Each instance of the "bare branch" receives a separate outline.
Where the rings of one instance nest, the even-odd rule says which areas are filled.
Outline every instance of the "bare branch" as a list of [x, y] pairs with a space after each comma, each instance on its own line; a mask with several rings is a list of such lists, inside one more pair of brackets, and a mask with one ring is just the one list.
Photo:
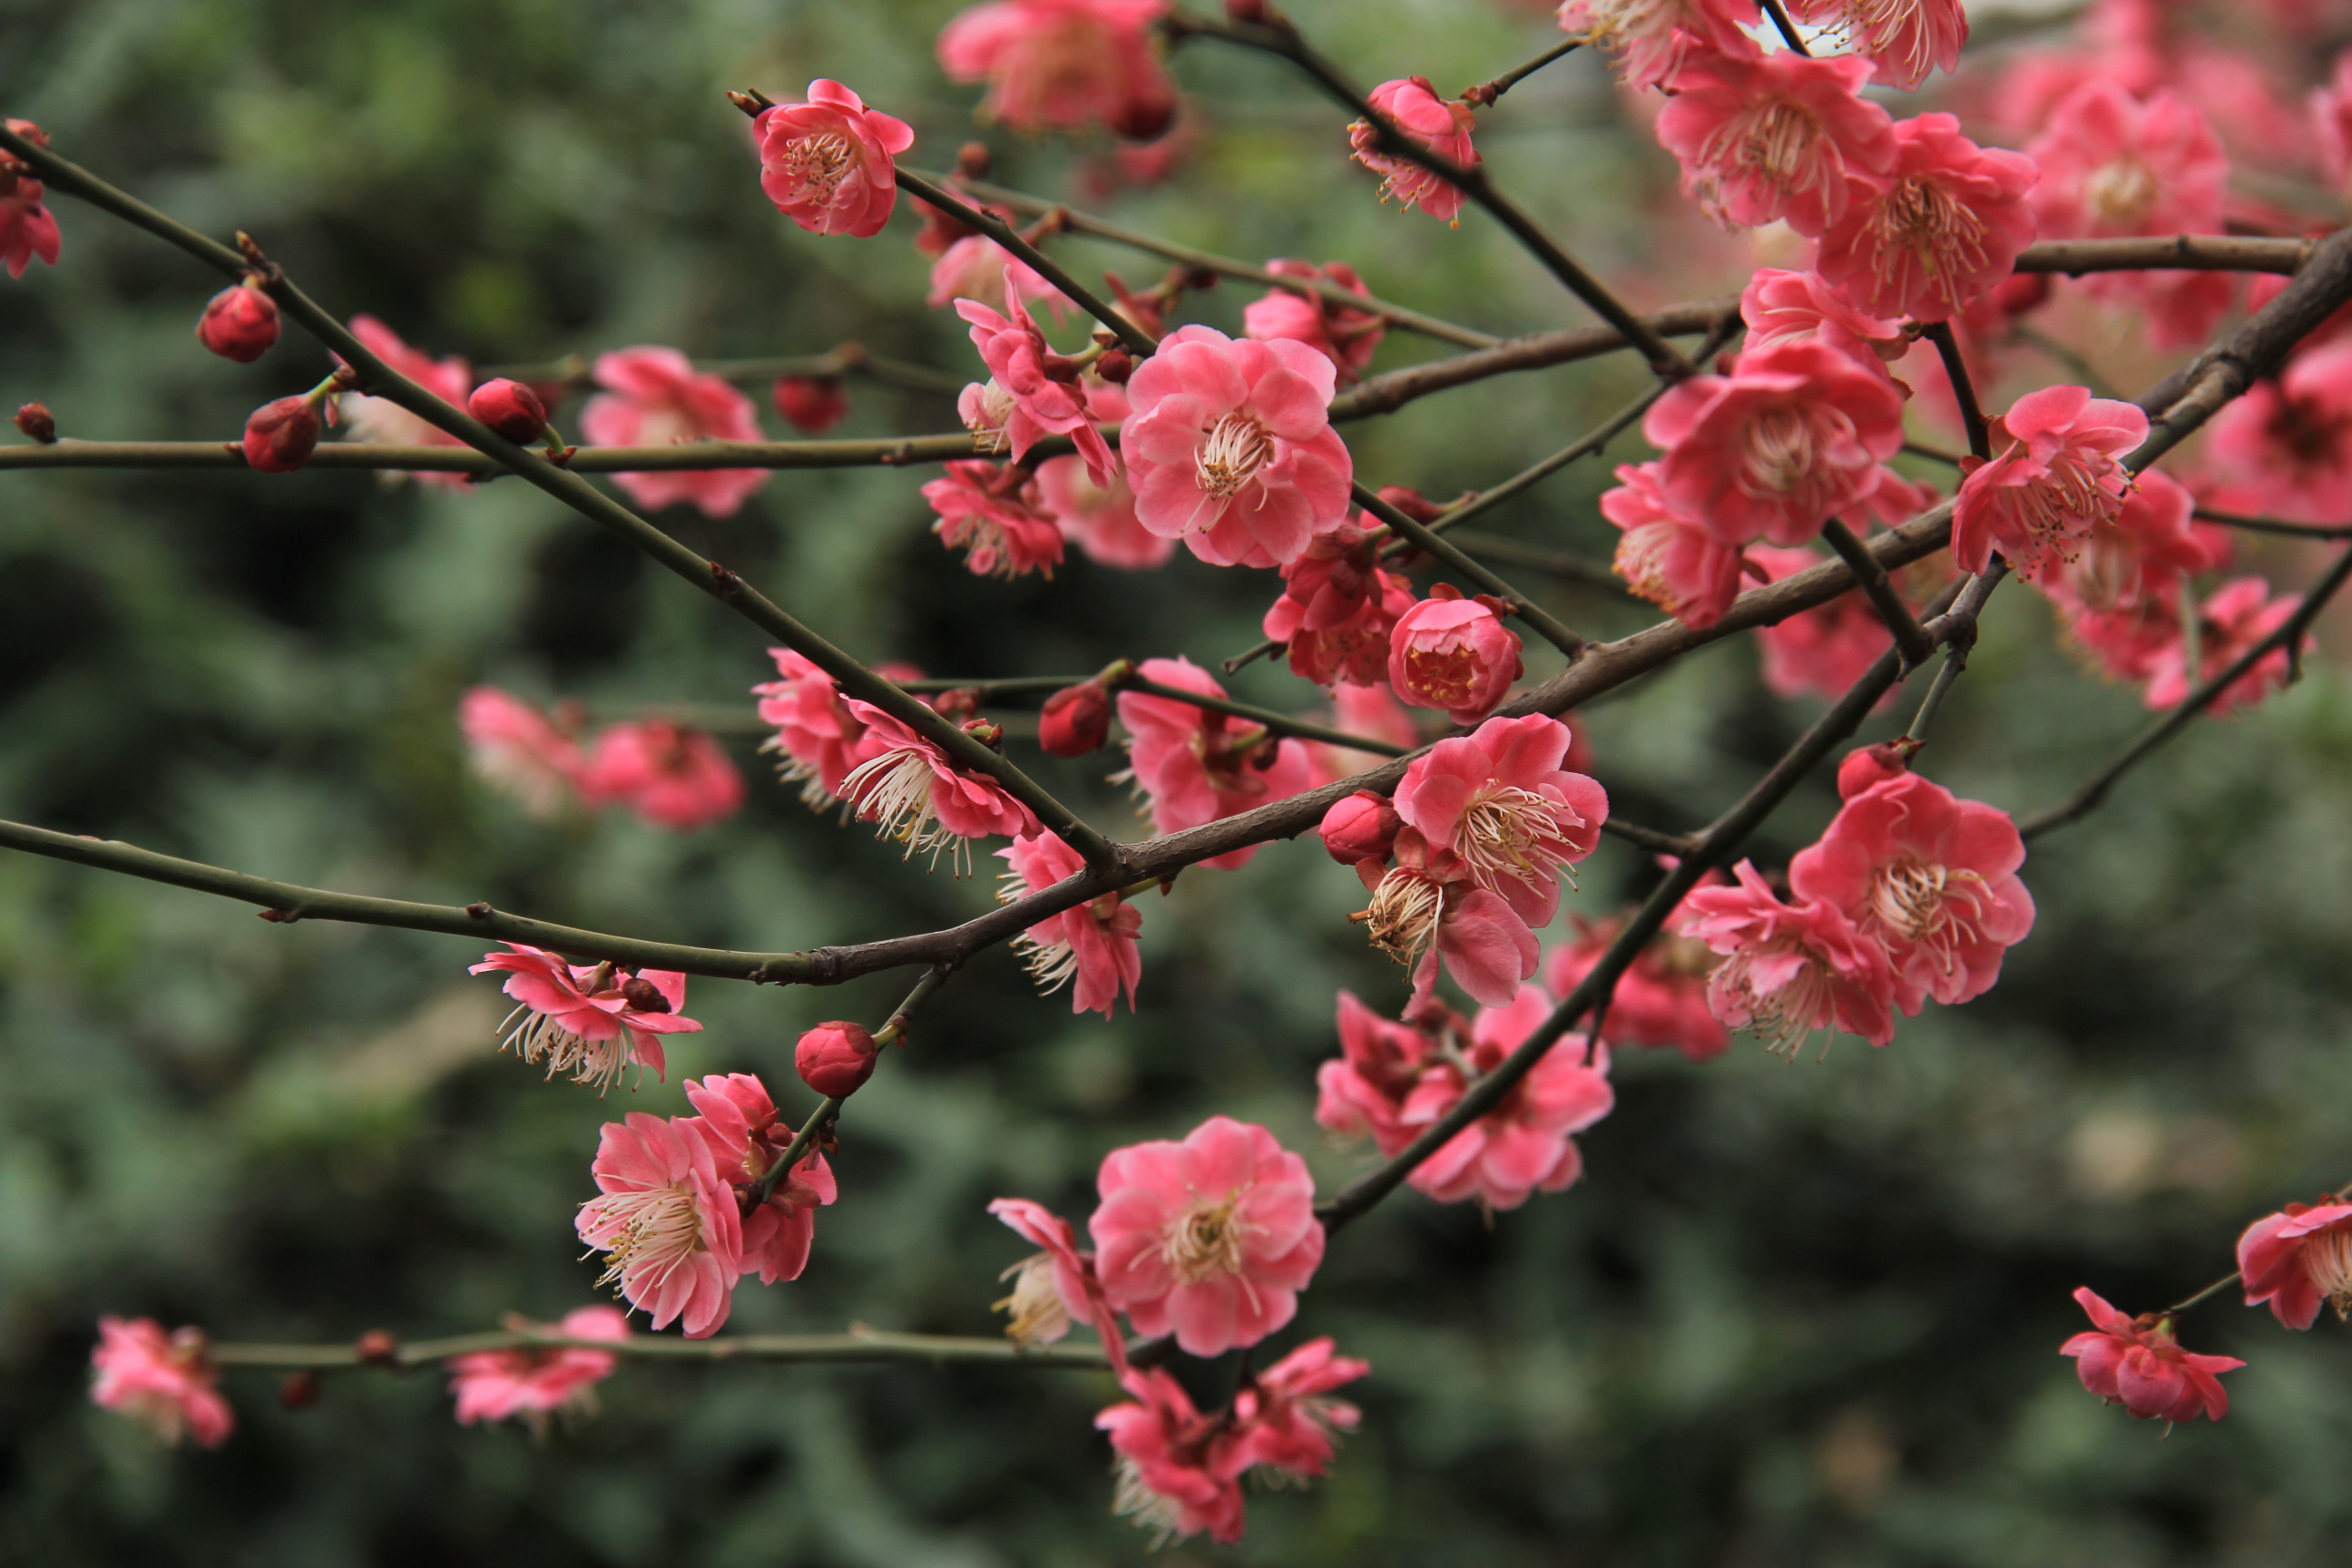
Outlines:
[[1139, 358], [1149, 357], [1157, 345], [1157, 339], [1090, 290], [1023, 237], [1002, 218], [970, 205], [939, 186], [904, 168], [896, 171], [899, 186], [983, 235], [1032, 268], [1073, 302], [1118, 336], [1122, 343]]
[[1895, 588], [1885, 569], [1842, 521], [1832, 517], [1823, 524], [1822, 535], [1841, 559], [1853, 571], [1866, 596], [1889, 631], [1903, 657], [1906, 672], [1922, 664], [1933, 654], [1933, 645]]
[[896, 1333], [855, 1324], [844, 1334], [733, 1335], [695, 1340], [664, 1335], [635, 1334], [622, 1341], [588, 1340], [512, 1331], [395, 1342], [389, 1354], [362, 1359], [355, 1342], [320, 1344], [220, 1342], [208, 1345], [205, 1358], [216, 1366], [330, 1371], [376, 1366], [394, 1371], [432, 1365], [459, 1355], [501, 1350], [589, 1349], [629, 1359], [713, 1362], [733, 1360], [824, 1363], [923, 1361], [995, 1363], [1040, 1368], [1101, 1370], [1110, 1365], [1101, 1351], [1083, 1345], [1020, 1346], [1008, 1339]]

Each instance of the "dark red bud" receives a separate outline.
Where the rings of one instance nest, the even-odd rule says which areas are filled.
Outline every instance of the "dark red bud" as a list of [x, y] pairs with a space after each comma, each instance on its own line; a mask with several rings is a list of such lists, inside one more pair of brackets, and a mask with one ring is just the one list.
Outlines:
[[397, 1365], [400, 1347], [398, 1338], [391, 1331], [378, 1329], [367, 1331], [358, 1336], [352, 1347], [359, 1364], [373, 1366], [391, 1366]]
[[1172, 95], [1165, 99], [1137, 98], [1128, 100], [1110, 122], [1110, 127], [1117, 135], [1129, 141], [1146, 142], [1156, 140], [1167, 131], [1175, 118], [1177, 104]]
[[1045, 702], [1041, 714], [1040, 743], [1048, 753], [1062, 757], [1077, 757], [1096, 751], [1107, 742], [1111, 715], [1111, 701], [1100, 684], [1090, 680], [1055, 691]]
[[1262, 24], [1266, 18], [1266, 6], [1264, 0], [1225, 0], [1224, 9], [1227, 16], [1233, 21], [1248, 24]]
[[668, 998], [652, 983], [640, 977], [631, 977], [620, 988], [622, 996], [631, 1009], [639, 1013], [666, 1014], [673, 1010]]
[[845, 1098], [864, 1084], [872, 1073], [879, 1050], [871, 1032], [859, 1024], [848, 1021], [833, 1021], [818, 1025], [803, 1035], [796, 1047], [795, 1064], [800, 1076], [813, 1090], [830, 1099]]
[[319, 411], [305, 396], [296, 395], [278, 398], [256, 410], [248, 418], [241, 443], [247, 466], [261, 472], [278, 473], [297, 471], [308, 461], [319, 440], [321, 427]]
[[278, 1392], [278, 1403], [285, 1409], [293, 1413], [307, 1410], [318, 1405], [321, 1393], [321, 1381], [316, 1370], [301, 1369], [291, 1373], [282, 1380]]
[[850, 412], [850, 404], [838, 377], [786, 376], [779, 377], [772, 387], [772, 398], [779, 413], [798, 430], [811, 436], [820, 436], [836, 426]]
[[986, 144], [977, 141], [968, 141], [958, 148], [955, 163], [956, 173], [969, 179], [985, 180], [992, 169], [992, 155]]
[[238, 363], [252, 363], [268, 351], [279, 339], [279, 310], [275, 300], [259, 289], [242, 282], [218, 293], [207, 303], [195, 331], [200, 342], [210, 352]]
[[1125, 385], [1136, 369], [1133, 358], [1122, 349], [1113, 349], [1107, 351], [1097, 357], [1093, 366], [1096, 374], [1108, 384]]
[[979, 712], [980, 692], [974, 688], [956, 688], [933, 695], [929, 704], [941, 715], [960, 723], [971, 719]]
[[547, 414], [543, 402], [529, 385], [501, 377], [486, 383], [475, 389], [468, 400], [468, 409], [474, 417], [511, 442], [522, 445], [536, 441], [546, 432]]
[[39, 444], [54, 444], [58, 438], [55, 418], [45, 405], [37, 401], [22, 405], [12, 421], [27, 437]]
[[1382, 862], [1390, 857], [1402, 821], [1391, 801], [1370, 791], [1359, 791], [1332, 805], [1318, 828], [1328, 852], [1340, 864], [1352, 865], [1367, 860]]

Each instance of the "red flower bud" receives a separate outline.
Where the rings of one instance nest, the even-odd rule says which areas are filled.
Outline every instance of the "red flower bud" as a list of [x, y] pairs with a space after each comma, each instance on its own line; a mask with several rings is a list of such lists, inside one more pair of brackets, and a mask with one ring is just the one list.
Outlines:
[[208, 302], [194, 331], [199, 341], [207, 351], [241, 363], [255, 362], [278, 340], [280, 327], [278, 307], [274, 300], [259, 289], [242, 283], [222, 290]]
[[538, 440], [546, 430], [547, 414], [543, 402], [529, 385], [501, 377], [486, 383], [474, 390], [468, 400], [468, 410], [473, 416], [509, 441], [523, 445]]
[[296, 471], [307, 462], [318, 442], [321, 429], [320, 413], [306, 396], [295, 395], [278, 398], [257, 410], [249, 416], [243, 437], [243, 452], [249, 467], [262, 472], [280, 473]]
[[778, 412], [797, 429], [810, 436], [821, 436], [835, 426], [850, 413], [850, 405], [839, 378], [785, 375], [775, 380], [772, 396]]
[[37, 401], [23, 405], [14, 416], [13, 423], [28, 437], [37, 444], [54, 444], [58, 438], [55, 418], [45, 405]]
[[1264, 0], [1225, 0], [1225, 12], [1229, 18], [1237, 22], [1252, 24], [1262, 23], [1266, 19], [1266, 6]]
[[1397, 485], [1381, 486], [1377, 492], [1379, 498], [1416, 522], [1426, 524], [1433, 521], [1448, 509], [1427, 499], [1413, 488]]
[[872, 1034], [860, 1024], [848, 1021], [833, 1021], [818, 1025], [803, 1035], [796, 1047], [795, 1064], [800, 1076], [813, 1090], [828, 1098], [845, 1098], [864, 1084], [872, 1073], [879, 1050]]
[[353, 1349], [356, 1361], [362, 1365], [391, 1366], [398, 1364], [400, 1346], [397, 1337], [389, 1331], [378, 1329], [362, 1331], [355, 1340]]
[[1907, 756], [1898, 744], [1882, 742], [1854, 749], [1841, 763], [1836, 776], [1841, 799], [1850, 799], [1876, 784], [1909, 773]]
[[1108, 384], [1123, 385], [1129, 380], [1136, 367], [1133, 358], [1122, 349], [1114, 349], [1104, 352], [1095, 362], [1093, 367], [1097, 375]]
[[1400, 816], [1391, 801], [1371, 792], [1360, 790], [1332, 805], [1318, 828], [1328, 852], [1341, 864], [1354, 865], [1363, 861], [1386, 861], [1402, 826]]
[[1108, 739], [1111, 710], [1110, 700], [1099, 683], [1090, 680], [1058, 690], [1046, 700], [1041, 714], [1040, 742], [1048, 753], [1062, 757], [1077, 757], [1099, 749]]

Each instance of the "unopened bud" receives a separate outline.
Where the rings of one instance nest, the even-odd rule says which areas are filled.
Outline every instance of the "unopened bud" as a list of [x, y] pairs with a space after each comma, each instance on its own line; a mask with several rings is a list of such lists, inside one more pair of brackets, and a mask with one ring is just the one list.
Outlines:
[[1047, 699], [1041, 712], [1040, 744], [1050, 754], [1061, 757], [1079, 757], [1099, 749], [1108, 740], [1111, 711], [1109, 697], [1099, 683], [1091, 679], [1058, 690]]
[[1872, 787], [1909, 772], [1907, 755], [1898, 743], [1881, 742], [1852, 750], [1839, 765], [1836, 777], [1841, 799], [1850, 799]]
[[1175, 118], [1177, 105], [1173, 94], [1161, 98], [1143, 96], [1131, 97], [1125, 101], [1109, 121], [1110, 128], [1118, 136], [1130, 141], [1148, 142], [1155, 140], [1166, 132]]
[[537, 440], [546, 432], [547, 414], [544, 403], [529, 385], [500, 377], [488, 382], [474, 390], [468, 400], [468, 410], [473, 416], [509, 441], [524, 445]]
[[632, 1011], [649, 1014], [667, 1014], [673, 1010], [668, 998], [652, 983], [641, 977], [632, 976], [620, 988], [622, 995]]
[[1318, 828], [1328, 853], [1342, 865], [1353, 865], [1366, 861], [1386, 861], [1402, 825], [1392, 802], [1372, 792], [1360, 790], [1332, 805]]
[[987, 178], [992, 169], [992, 155], [986, 143], [974, 140], [962, 143], [956, 153], [955, 173], [969, 179], [982, 180]]
[[58, 440], [56, 422], [53, 416], [45, 404], [37, 401], [22, 405], [12, 421], [27, 437], [38, 444], [53, 444]]
[[820, 436], [836, 426], [850, 412], [850, 404], [838, 377], [814, 377], [786, 375], [778, 378], [772, 386], [772, 400], [779, 413], [798, 430], [810, 436]]
[[1427, 499], [1412, 488], [1396, 485], [1382, 486], [1377, 493], [1381, 500], [1416, 522], [1426, 525], [1444, 514], [1445, 508]]
[[285, 1409], [293, 1413], [307, 1410], [318, 1405], [321, 1393], [321, 1381], [316, 1370], [303, 1369], [289, 1373], [281, 1382], [278, 1392], [278, 1403]]
[[353, 1346], [355, 1357], [360, 1364], [373, 1366], [393, 1366], [398, 1364], [400, 1345], [397, 1337], [388, 1330], [368, 1330], [358, 1336]]
[[1133, 358], [1122, 349], [1110, 349], [1097, 357], [1092, 367], [1096, 374], [1108, 384], [1125, 385], [1136, 369]]
[[879, 1050], [872, 1034], [861, 1025], [852, 1021], [833, 1021], [818, 1025], [803, 1035], [796, 1047], [795, 1065], [801, 1078], [813, 1090], [829, 1099], [845, 1098], [856, 1091], [871, 1076]]
[[1265, 0], [1225, 0], [1224, 9], [1227, 16], [1233, 21], [1248, 24], [1260, 24], [1265, 21], [1266, 10]]
[[320, 437], [320, 416], [315, 405], [302, 395], [278, 398], [257, 410], [248, 417], [241, 443], [247, 464], [259, 472], [281, 473], [298, 470], [309, 460]]
[[240, 283], [218, 292], [206, 305], [195, 331], [200, 342], [211, 352], [240, 363], [254, 362], [278, 342], [280, 329], [279, 310], [272, 297], [249, 283]]

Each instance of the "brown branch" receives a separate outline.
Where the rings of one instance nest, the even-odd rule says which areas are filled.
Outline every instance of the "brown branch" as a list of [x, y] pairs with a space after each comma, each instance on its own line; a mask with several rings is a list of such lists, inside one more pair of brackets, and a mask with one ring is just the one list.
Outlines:
[[896, 171], [898, 186], [983, 235], [1029, 266], [1084, 311], [1114, 333], [1137, 358], [1148, 358], [1157, 346], [1157, 339], [1083, 285], [1024, 238], [1001, 217], [973, 206], [903, 167]]
[[1980, 460], [1991, 458], [1989, 429], [1982, 406], [1948, 321], [1928, 324], [1922, 333], [1936, 348], [1958, 409], [1972, 455]]
[[[1375, 375], [1339, 394], [1331, 406], [1331, 417], [1339, 422], [1389, 413], [1420, 397], [1501, 374], [1543, 368], [1594, 357], [1632, 346], [1624, 334], [1612, 328], [1582, 328], [1533, 334], [1508, 340], [1491, 348], [1436, 360]], [[1709, 333], [1738, 321], [1736, 297], [1679, 304], [1641, 318], [1646, 328], [1657, 335], [1672, 337]]]
[[2308, 263], [2319, 242], [2312, 240], [2186, 235], [2157, 237], [2038, 241], [2021, 253], [2015, 264], [2015, 271], [2074, 275], [2113, 270], [2221, 270], [2296, 274]]
[[1811, 52], [1786, 10], [1781, 0], [1761, 0], [1763, 7], [1790, 49], [1801, 57], [1811, 58]]
[[1933, 653], [1934, 646], [1894, 586], [1887, 573], [1859, 538], [1841, 520], [1831, 518], [1823, 524], [1822, 536], [1853, 571], [1865, 595], [1892, 636], [1903, 657], [1906, 674], [1926, 661]]
[[507, 1350], [585, 1349], [631, 1359], [692, 1361], [745, 1360], [839, 1363], [919, 1361], [987, 1362], [1046, 1368], [1106, 1370], [1109, 1363], [1101, 1351], [1083, 1345], [1021, 1346], [1004, 1338], [942, 1336], [890, 1332], [854, 1323], [845, 1333], [739, 1335], [697, 1339], [637, 1333], [618, 1342], [511, 1331], [394, 1342], [387, 1350], [371, 1346], [364, 1357], [356, 1342], [320, 1344], [224, 1342], [208, 1344], [205, 1356], [215, 1366], [326, 1371], [375, 1367], [394, 1371], [428, 1366], [464, 1354]]
[[[924, 464], [973, 458], [985, 452], [971, 434], [959, 434], [878, 439], [769, 442], [691, 441], [655, 447], [581, 447], [562, 466], [572, 473], [651, 472], [732, 468], [793, 469]], [[51, 444], [0, 447], [0, 468], [247, 468], [239, 444], [221, 442], [109, 442], [66, 439]], [[329, 471], [412, 471], [461, 473], [489, 479], [514, 471], [487, 452], [462, 446], [408, 446], [347, 441], [320, 443], [304, 467]]]
[[[849, 1095], [827, 1096], [800, 1127], [787, 1147], [767, 1171], [746, 1203], [745, 1213], [752, 1213], [760, 1204], [765, 1204], [794, 1166], [803, 1160], [814, 1143], [836, 1121]], [[944, 964], [932, 966], [872, 1036], [878, 1047], [904, 1040], [911, 1016], [942, 986], [953, 969]]]
[[1603, 590], [1632, 603], [1643, 604], [1607, 562], [1475, 531], [1457, 531], [1448, 535], [1456, 545], [1469, 553], [1538, 571], [1559, 579]]
[[[915, 390], [955, 395], [971, 379], [920, 364], [873, 353], [861, 343], [850, 341], [821, 354], [760, 358], [697, 360], [696, 371], [728, 381], [754, 384], [788, 376], [814, 378], [857, 377]], [[554, 362], [486, 367], [477, 373], [486, 379], [502, 377], [535, 384], [551, 383], [578, 385], [593, 383], [593, 361], [577, 352]]]

